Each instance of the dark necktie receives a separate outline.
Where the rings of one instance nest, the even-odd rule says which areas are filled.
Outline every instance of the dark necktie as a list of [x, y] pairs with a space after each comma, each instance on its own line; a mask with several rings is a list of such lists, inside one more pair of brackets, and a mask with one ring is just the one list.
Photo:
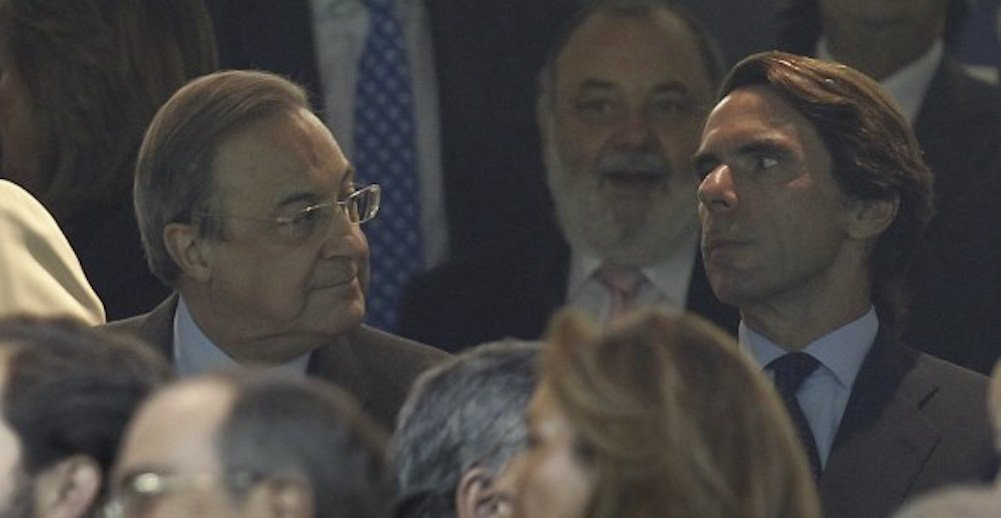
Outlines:
[[768, 366], [773, 372], [775, 385], [789, 411], [791, 417], [805, 450], [815, 481], [819, 481], [821, 470], [820, 459], [816, 442], [807, 420], [797, 399], [796, 394], [803, 382], [808, 377], [820, 366], [820, 362], [808, 354], [800, 352], [786, 354], [772, 361]]
[[377, 327], [393, 331], [396, 323], [396, 307], [401, 289], [411, 276], [423, 269], [423, 254], [420, 225], [421, 219], [419, 201], [420, 189], [417, 173], [417, 158], [412, 83], [402, 25], [394, 12], [395, 0], [361, 0], [370, 14], [370, 27], [360, 61], [355, 104], [354, 139], [354, 159], [359, 179], [365, 183], [379, 183], [382, 187], [382, 201], [379, 217], [366, 225], [365, 233], [371, 248], [371, 276], [367, 299], [367, 321]]

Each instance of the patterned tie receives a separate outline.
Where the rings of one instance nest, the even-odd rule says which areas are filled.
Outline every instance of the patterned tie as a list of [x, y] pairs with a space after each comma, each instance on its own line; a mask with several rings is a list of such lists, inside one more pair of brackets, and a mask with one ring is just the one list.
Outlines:
[[367, 300], [367, 319], [370, 324], [386, 330], [395, 330], [397, 301], [402, 287], [413, 274], [423, 269], [423, 255], [420, 225], [419, 187], [416, 152], [412, 86], [402, 26], [394, 13], [395, 0], [362, 0], [369, 10], [370, 26], [360, 62], [356, 96], [354, 130], [354, 159], [359, 179], [365, 183], [378, 183], [382, 186], [383, 198], [379, 216], [367, 225], [365, 231], [371, 250], [371, 278]]
[[775, 385], [789, 411], [791, 417], [805, 450], [815, 482], [819, 480], [821, 473], [821, 465], [817, 446], [809, 425], [796, 397], [796, 393], [804, 381], [808, 377], [820, 366], [820, 362], [808, 354], [800, 352], [786, 354], [772, 361], [766, 368], [771, 368], [773, 372]]
[[621, 267], [605, 263], [593, 274], [609, 291], [611, 295], [611, 307], [607, 321], [612, 322], [636, 307], [636, 297], [645, 278], [641, 272], [635, 269]]

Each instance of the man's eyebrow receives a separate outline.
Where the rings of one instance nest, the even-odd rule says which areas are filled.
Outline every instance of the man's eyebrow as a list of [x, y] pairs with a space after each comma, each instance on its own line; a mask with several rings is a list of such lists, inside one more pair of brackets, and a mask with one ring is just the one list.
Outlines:
[[284, 207], [298, 203], [306, 202], [307, 203], [317, 202], [319, 198], [315, 193], [308, 191], [301, 192], [297, 192], [286, 196], [279, 201], [276, 206], [278, 208]]
[[679, 81], [674, 80], [656, 85], [653, 90], [654, 94], [673, 93], [690, 94], [691, 92], [690, 88], [685, 84]]
[[[303, 191], [287, 195], [278, 201], [275, 208], [280, 208], [295, 204], [304, 202], [309, 203], [313, 203], [325, 198], [322, 196], [310, 191]], [[353, 189], [356, 171], [354, 167], [349, 165], [345, 172], [338, 190], [343, 191], [347, 187]]]

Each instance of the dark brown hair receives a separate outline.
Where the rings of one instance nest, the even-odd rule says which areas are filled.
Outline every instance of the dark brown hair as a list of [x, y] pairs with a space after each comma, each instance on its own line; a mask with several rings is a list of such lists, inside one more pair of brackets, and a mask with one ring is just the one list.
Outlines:
[[832, 158], [832, 174], [842, 191], [850, 197], [865, 200], [898, 200], [898, 207], [894, 221], [878, 238], [868, 260], [873, 302], [881, 322], [896, 332], [902, 327], [905, 318], [904, 273], [933, 213], [932, 176], [911, 127], [892, 100], [876, 82], [863, 74], [843, 65], [781, 52], [772, 51], [751, 55], [735, 65], [723, 82], [719, 96], [720, 100], [735, 89], [755, 85], [767, 85], [812, 124], [819, 134]]
[[135, 156], [145, 128], [159, 106], [187, 80], [216, 69], [216, 49], [209, 16], [202, 0], [6, 0], [0, 4], [0, 48], [10, 59], [25, 87], [37, 142], [38, 187], [34, 194], [62, 222], [88, 208], [120, 202], [129, 198]]

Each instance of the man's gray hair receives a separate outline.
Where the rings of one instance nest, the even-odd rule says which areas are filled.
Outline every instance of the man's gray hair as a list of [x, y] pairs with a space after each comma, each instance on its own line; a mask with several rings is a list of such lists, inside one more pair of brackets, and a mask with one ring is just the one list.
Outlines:
[[521, 448], [525, 438], [524, 413], [536, 383], [535, 363], [539, 347], [535, 344], [510, 340], [481, 345], [458, 355], [450, 361], [424, 373], [417, 381], [399, 415], [392, 453], [397, 484], [399, 517], [455, 517], [455, 494], [462, 474], [474, 467], [482, 467], [494, 477]]

